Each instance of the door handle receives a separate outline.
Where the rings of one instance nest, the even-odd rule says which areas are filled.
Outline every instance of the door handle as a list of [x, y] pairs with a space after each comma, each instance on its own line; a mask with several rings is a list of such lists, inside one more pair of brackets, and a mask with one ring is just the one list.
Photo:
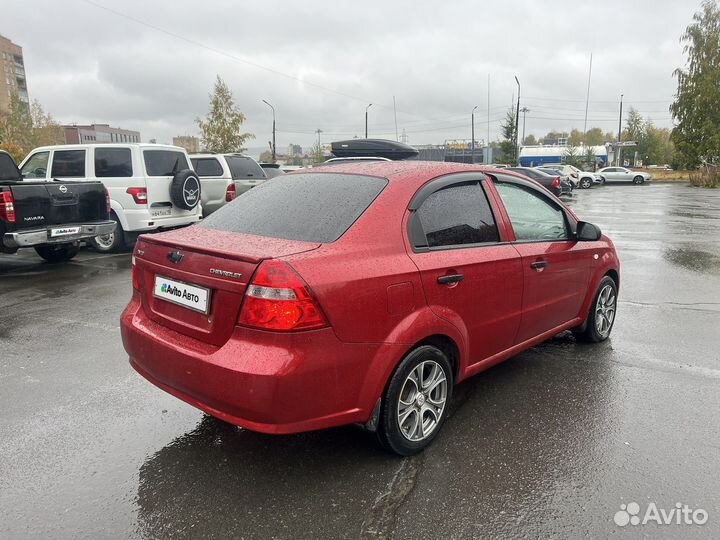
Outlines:
[[440, 284], [445, 284], [458, 283], [464, 280], [464, 275], [460, 274], [456, 274], [452, 275], [445, 275], [437, 277], [437, 282]]
[[537, 271], [541, 271], [545, 268], [547, 267], [548, 263], [545, 261], [537, 261], [530, 264], [530, 267]]

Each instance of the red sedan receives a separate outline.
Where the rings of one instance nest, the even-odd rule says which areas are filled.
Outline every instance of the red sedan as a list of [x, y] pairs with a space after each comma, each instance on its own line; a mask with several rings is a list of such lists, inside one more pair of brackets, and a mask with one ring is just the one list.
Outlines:
[[619, 280], [619, 262], [612, 242], [594, 225], [583, 222], [542, 186], [511, 172], [450, 163], [382, 162], [328, 166], [275, 178], [237, 198], [194, 227], [140, 237], [133, 254], [133, 297], [121, 317], [122, 338], [133, 368], [158, 387], [219, 419], [262, 433], [285, 434], [358, 423], [377, 433], [380, 443], [400, 455], [420, 452], [440, 432], [455, 384], [567, 329], [582, 338], [596, 343], [609, 337], [615, 317]]

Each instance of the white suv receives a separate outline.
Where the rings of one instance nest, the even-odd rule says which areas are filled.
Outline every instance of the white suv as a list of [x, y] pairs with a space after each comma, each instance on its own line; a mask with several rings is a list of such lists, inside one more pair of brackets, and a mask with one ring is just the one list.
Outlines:
[[202, 204], [204, 217], [208, 215], [246, 191], [267, 180], [267, 176], [261, 167], [253, 158], [237, 153], [218, 154], [210, 153], [191, 154], [190, 158], [194, 169], [199, 177], [202, 185]]
[[103, 252], [116, 251], [133, 241], [139, 233], [188, 225], [199, 221], [202, 217], [200, 181], [192, 169], [185, 150], [175, 146], [152, 144], [77, 144], [42, 147], [33, 150], [21, 163], [20, 170], [24, 177], [29, 179], [82, 178], [102, 181], [109, 193], [112, 211], [110, 217], [118, 223], [114, 233], [97, 237], [92, 242], [96, 249]]

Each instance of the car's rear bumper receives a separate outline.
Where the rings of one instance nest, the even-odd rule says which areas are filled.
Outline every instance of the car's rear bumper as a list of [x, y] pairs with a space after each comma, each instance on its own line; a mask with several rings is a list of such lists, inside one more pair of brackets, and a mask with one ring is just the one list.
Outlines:
[[222, 346], [218, 347], [188, 338], [151, 320], [142, 308], [140, 296], [136, 293], [121, 317], [121, 334], [132, 367], [148, 380], [163, 390], [199, 409], [230, 423], [255, 431], [273, 434], [293, 433], [368, 421], [381, 390], [378, 373], [372, 369], [378, 358], [394, 358], [399, 352], [398, 346], [383, 344], [350, 344], [339, 341], [331, 328], [291, 334], [281, 334], [236, 327], [230, 339]]
[[[116, 221], [107, 220], [106, 221], [83, 223], [74, 223], [50, 226], [28, 230], [24, 230], [6, 233], [3, 236], [3, 244], [10, 249], [52, 244], [62, 244], [92, 238], [96, 236], [112, 233], [115, 229]], [[78, 230], [70, 234], [62, 234], [59, 236], [52, 236], [54, 230], [62, 232], [63, 228], [65, 231]]]
[[127, 227], [124, 226], [126, 232], [146, 232], [161, 229], [168, 229], [180, 227], [196, 223], [202, 219], [202, 210], [199, 204], [197, 207], [190, 211], [179, 211], [174, 209], [171, 211], [180, 213], [180, 215], [160, 216], [153, 216], [150, 210], [146, 209], [136, 210], [124, 210], [124, 216], [126, 221]]

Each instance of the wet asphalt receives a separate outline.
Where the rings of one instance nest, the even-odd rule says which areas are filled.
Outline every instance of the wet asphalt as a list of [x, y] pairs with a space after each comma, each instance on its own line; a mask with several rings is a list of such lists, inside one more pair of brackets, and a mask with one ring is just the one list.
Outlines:
[[[457, 386], [450, 417], [434, 444], [420, 456], [402, 459], [381, 452], [370, 435], [351, 427], [285, 437], [262, 436], [223, 424], [151, 386], [130, 368], [120, 341], [118, 318], [131, 293], [130, 254], [103, 256], [85, 249], [71, 264], [47, 265], [30, 250], [16, 256], [0, 255], [0, 538], [387, 538], [406, 539], [528, 537], [633, 537], [705, 538], [720, 536], [720, 192], [670, 184], [598, 187], [576, 193], [570, 204], [582, 219], [598, 224], [616, 243], [622, 265], [619, 309], [611, 340], [595, 346], [579, 344], [566, 333]], [[709, 513], [706, 525], [615, 525], [613, 515], [630, 502], [639, 503], [641, 518], [650, 503], [669, 512], [678, 502]]]

